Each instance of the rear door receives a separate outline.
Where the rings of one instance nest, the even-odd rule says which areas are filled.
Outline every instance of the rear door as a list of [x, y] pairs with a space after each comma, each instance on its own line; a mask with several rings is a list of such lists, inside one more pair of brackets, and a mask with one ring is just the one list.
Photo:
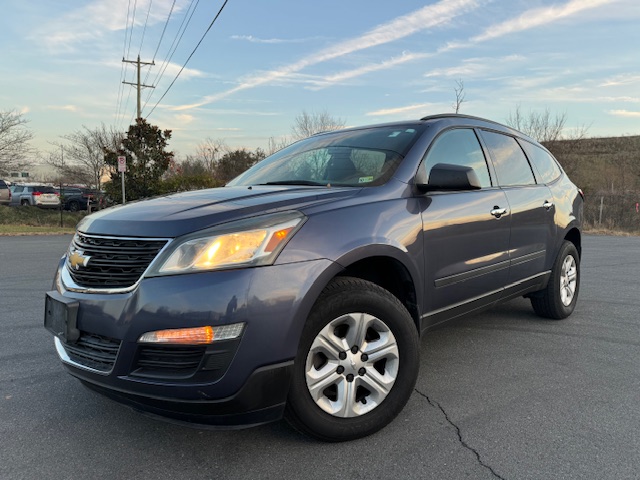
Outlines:
[[[433, 165], [440, 163], [454, 164], [472, 167], [480, 181], [482, 188], [475, 191], [431, 192], [422, 196], [421, 203], [425, 260], [425, 301], [424, 310], [427, 315], [425, 326], [472, 311], [492, 303], [500, 297], [508, 276], [509, 253], [510, 216], [505, 192], [496, 186], [476, 134], [472, 128], [457, 128], [445, 131], [433, 141], [420, 167], [426, 170], [426, 179]], [[494, 213], [504, 210], [502, 214]]]
[[481, 136], [488, 150], [494, 166], [498, 182], [506, 195], [511, 213], [511, 235], [509, 245], [510, 270], [508, 283], [512, 285], [532, 280], [544, 271], [547, 256], [556, 234], [553, 197], [547, 186], [541, 183], [537, 183], [531, 166], [520, 145], [514, 137], [493, 131], [481, 130]]

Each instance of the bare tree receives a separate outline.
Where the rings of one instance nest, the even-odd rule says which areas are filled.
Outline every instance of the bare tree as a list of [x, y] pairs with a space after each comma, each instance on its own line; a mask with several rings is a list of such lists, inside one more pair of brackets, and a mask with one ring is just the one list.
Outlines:
[[278, 139], [275, 137], [269, 137], [267, 148], [265, 152], [267, 156], [271, 155], [291, 144], [293, 142], [285, 136]]
[[222, 156], [230, 151], [230, 149], [222, 139], [217, 139], [207, 138], [204, 142], [196, 146], [196, 153], [193, 159], [202, 163], [207, 173], [214, 175], [216, 168], [216, 166]]
[[309, 113], [304, 110], [295, 117], [293, 125], [291, 129], [293, 140], [299, 140], [321, 132], [335, 130], [342, 128], [346, 125], [343, 119], [332, 117], [326, 110], [321, 112], [313, 112]]
[[112, 126], [108, 127], [101, 123], [101, 126], [93, 129], [84, 126], [80, 129], [62, 137], [67, 143], [54, 145], [62, 149], [58, 154], [57, 150], [52, 151], [49, 157], [49, 163], [55, 166], [66, 181], [93, 185], [100, 190], [102, 186], [102, 177], [106, 173], [105, 150], [118, 151], [121, 147], [125, 134]]
[[547, 107], [543, 112], [530, 111], [526, 116], [522, 111], [519, 104], [514, 112], [510, 112], [509, 116], [506, 121], [507, 125], [520, 131], [542, 143], [547, 143], [557, 141], [562, 139], [563, 132], [567, 118], [566, 112], [554, 114], [553, 116]]
[[455, 96], [456, 97], [455, 102], [452, 106], [454, 109], [454, 113], [458, 114], [461, 108], [462, 104], [465, 100], [466, 95], [464, 91], [464, 82], [460, 79], [458, 79], [454, 88]]
[[28, 162], [28, 157], [34, 153], [33, 148], [28, 144], [33, 138], [33, 134], [25, 125], [29, 122], [23, 116], [23, 114], [15, 111], [0, 111], [0, 171], [7, 173], [9, 170], [17, 168]]

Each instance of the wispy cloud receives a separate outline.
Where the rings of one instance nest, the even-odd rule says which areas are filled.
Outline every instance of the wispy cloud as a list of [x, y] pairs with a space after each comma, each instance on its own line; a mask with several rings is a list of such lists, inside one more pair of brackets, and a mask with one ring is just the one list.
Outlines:
[[47, 110], [65, 111], [74, 112], [78, 112], [79, 108], [75, 105], [62, 105], [64, 106], [56, 105], [51, 105], [43, 107]]
[[612, 78], [607, 79], [600, 84], [601, 87], [605, 87], [618, 86], [628, 85], [638, 83], [640, 83], [640, 75], [636, 74], [622, 74], [624, 75], [619, 75]]
[[273, 82], [275, 80], [300, 71], [307, 67], [338, 58], [358, 51], [392, 42], [424, 30], [447, 23], [454, 18], [465, 13], [479, 5], [478, 0], [442, 0], [435, 4], [426, 6], [409, 14], [398, 17], [369, 31], [362, 35], [336, 44], [306, 56], [302, 59], [276, 70], [252, 77], [233, 88], [217, 94], [206, 96], [200, 102], [173, 108], [180, 109], [190, 109], [220, 100], [238, 92]]
[[584, 11], [616, 2], [618, 0], [572, 0], [565, 4], [538, 8], [528, 10], [517, 17], [495, 25], [491, 26], [481, 34], [472, 38], [471, 42], [479, 42], [501, 37], [505, 35], [523, 31], [544, 25], [549, 24]]
[[[109, 32], [123, 30], [132, 24], [127, 15], [134, 16], [130, 6], [130, 0], [94, 0], [57, 18], [56, 18], [36, 29], [32, 38], [39, 42], [45, 41], [44, 45], [51, 50], [69, 50], [81, 42], [85, 42], [97, 39]], [[149, 11], [148, 24], [152, 25], [166, 20], [172, 4], [172, 0], [137, 0], [134, 27], [141, 27], [147, 20], [147, 11]], [[178, 0], [174, 8], [174, 12], [181, 10], [186, 2], [185, 0]]]
[[611, 110], [606, 113], [615, 116], [629, 118], [640, 118], [640, 111], [617, 110], [616, 110]]
[[435, 105], [431, 103], [423, 103], [421, 104], [417, 104], [401, 107], [387, 109], [383, 109], [369, 112], [364, 115], [371, 116], [386, 116], [404, 114], [408, 112], [421, 111], [428, 111]]
[[262, 39], [264, 38], [255, 37], [251, 35], [233, 35], [230, 37], [232, 40], [236, 40], [247, 41], [252, 43], [265, 44], [282, 44], [299, 43], [303, 43], [315, 40], [321, 37], [313, 37], [292, 39], [276, 38]]
[[417, 60], [427, 58], [431, 54], [403, 52], [402, 55], [377, 63], [368, 64], [355, 69], [344, 71], [330, 75], [318, 80], [317, 85], [314, 89], [319, 89], [328, 87], [341, 82], [374, 72], [390, 69], [398, 65]]
[[447, 68], [435, 69], [425, 74], [425, 77], [475, 77], [487, 73], [495, 74], [498, 67], [503, 65], [507, 65], [524, 60], [523, 56], [514, 54], [507, 56], [495, 58], [472, 58], [464, 60], [461, 65]]

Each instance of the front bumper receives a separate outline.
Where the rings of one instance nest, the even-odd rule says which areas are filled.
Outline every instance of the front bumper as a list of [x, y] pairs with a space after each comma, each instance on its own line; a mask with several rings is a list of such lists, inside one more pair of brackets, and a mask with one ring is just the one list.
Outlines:
[[[282, 265], [143, 279], [132, 292], [114, 294], [84, 293], [66, 290], [60, 278], [60, 269], [66, 268], [62, 260], [55, 282], [57, 293], [78, 303], [76, 323], [81, 336], [76, 342], [65, 343], [63, 338], [55, 338], [57, 352], [68, 371], [90, 388], [120, 402], [147, 413], [182, 422], [223, 426], [247, 426], [279, 419], [284, 409], [292, 366], [302, 328], [312, 306], [323, 287], [340, 268], [328, 259]], [[149, 331], [178, 328], [227, 325], [244, 322], [245, 326], [241, 338], [216, 342], [209, 346], [158, 346], [138, 343], [139, 336]]]

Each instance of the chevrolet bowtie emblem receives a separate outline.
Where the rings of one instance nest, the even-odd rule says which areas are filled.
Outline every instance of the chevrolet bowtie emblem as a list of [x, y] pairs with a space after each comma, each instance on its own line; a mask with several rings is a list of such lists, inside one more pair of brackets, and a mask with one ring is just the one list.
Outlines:
[[71, 268], [77, 270], [81, 267], [86, 267], [91, 257], [90, 256], [86, 256], [80, 251], [74, 250], [69, 257], [69, 263]]

